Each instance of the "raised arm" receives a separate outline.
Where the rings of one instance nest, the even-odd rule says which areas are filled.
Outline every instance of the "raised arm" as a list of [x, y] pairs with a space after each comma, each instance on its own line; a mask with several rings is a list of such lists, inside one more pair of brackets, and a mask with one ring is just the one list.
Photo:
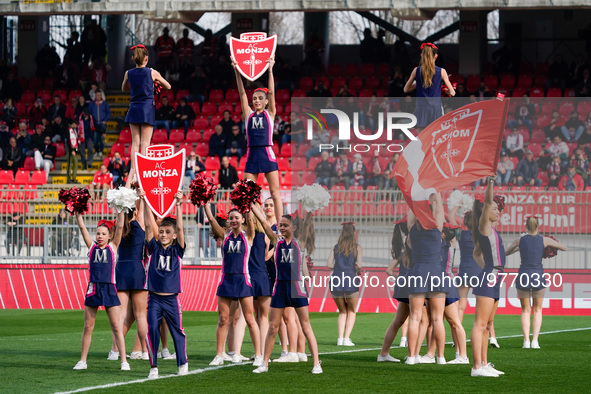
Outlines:
[[445, 217], [444, 216], [444, 210], [443, 201], [440, 193], [433, 193], [430, 198], [433, 202], [433, 215], [435, 219], [439, 231], [442, 231]]
[[505, 250], [505, 255], [508, 256], [520, 250], [519, 249], [520, 238], [518, 238], [512, 242], [510, 246]]
[[[410, 208], [407, 213], [407, 227], [409, 232], [411, 231], [412, 227], [416, 224], [417, 220], [417, 219], [414, 213]], [[412, 245], [410, 245], [410, 237], [407, 237], [407, 239], [409, 243], [409, 247], [412, 247]]]
[[268, 72], [268, 92], [267, 96], [269, 101], [268, 106], [268, 112], [272, 119], [276, 114], [276, 110], [275, 93], [274, 91], [275, 85], [273, 73], [273, 67], [275, 63], [274, 58], [270, 58], [266, 60], [269, 65]]
[[448, 90], [448, 94], [453, 97], [454, 95], [455, 97], [455, 91], [452, 84], [450, 82], [449, 77], [445, 69], [441, 69], [441, 73], [442, 79], [444, 83]]
[[412, 72], [410, 76], [403, 89], [404, 93], [408, 93], [415, 89], [416, 89], [416, 82], [415, 84], [416, 72], [417, 68], [415, 67]]
[[249, 101], [244, 87], [241, 75], [237, 67], [237, 63], [233, 57], [232, 60], [232, 66], [235, 72], [236, 82], [240, 98], [241, 107], [242, 111], [242, 120], [246, 120], [251, 110], [249, 105]]
[[145, 224], [146, 224], [144, 212], [145, 208], [145, 202], [143, 198], [140, 198], [136, 206], [137, 212], [136, 219], [139, 225], [142, 229], [146, 230], [146, 228]]
[[[154, 238], [158, 237], [157, 231], [158, 231], [156, 223], [153, 214], [150, 209], [144, 209], [145, 234], [145, 239], [149, 242]], [[141, 200], [145, 202], [145, 193], [142, 189], [138, 189], [138, 194]]]
[[457, 226], [458, 224], [456, 219], [457, 213], [460, 208], [460, 206], [458, 205], [451, 210], [448, 216], [448, 220], [451, 225]]
[[543, 237], [544, 245], [544, 247], [549, 246], [550, 246], [563, 251], [567, 251], [568, 250], [567, 246], [564, 245], [559, 242], [554, 240], [554, 239], [547, 237]]
[[128, 72], [126, 71], [124, 75], [124, 81], [123, 79], [121, 90], [124, 91], [128, 91], [130, 88], [128, 78]]
[[184, 249], [186, 246], [185, 242], [185, 238], [183, 224], [182, 202], [183, 194], [180, 190], [175, 194], [176, 201], [177, 213], [177, 219], [176, 223], [177, 227], [177, 241], [180, 247]]
[[255, 220], [250, 212], [247, 212], [244, 216], [245, 218], [247, 239], [251, 245], [254, 239], [255, 235], [255, 231], [254, 220]]
[[223, 239], [225, 235], [225, 231], [224, 230], [219, 224], [213, 215], [211, 209], [209, 201], [206, 205], [205, 203], [204, 210], [206, 215], [212, 227], [213, 231], [217, 236], [218, 237]]
[[482, 235], [486, 236], [490, 235], [491, 230], [489, 224], [488, 219], [492, 210], [493, 198], [493, 189], [496, 178], [496, 174], [488, 178], [489, 179], [485, 195], [484, 208], [483, 206], [482, 214], [479, 221], [479, 230]]
[[79, 227], [85, 243], [86, 243], [87, 247], [90, 248], [93, 242], [91, 237], [84, 223], [83, 217], [81, 213], [76, 213], [76, 217], [78, 226]]
[[328, 269], [333, 270], [335, 265], [334, 256], [334, 248], [330, 250], [330, 251], [327, 262], [327, 268], [330, 268]]
[[125, 218], [125, 214], [122, 210], [122, 212], [118, 214], [115, 223], [115, 232], [111, 243], [112, 243], [115, 248], [118, 248], [122, 238], [123, 228]]
[[259, 221], [263, 227], [265, 232], [271, 243], [275, 245], [277, 245], [278, 238], [277, 234], [275, 234], [267, 222], [259, 206], [254, 204], [253, 202], [252, 206], [251, 211]]
[[151, 73], [152, 75], [152, 79], [158, 84], [164, 88], [165, 89], [170, 91], [171, 87], [170, 83], [163, 78], [159, 72], [153, 69], [152, 69]]

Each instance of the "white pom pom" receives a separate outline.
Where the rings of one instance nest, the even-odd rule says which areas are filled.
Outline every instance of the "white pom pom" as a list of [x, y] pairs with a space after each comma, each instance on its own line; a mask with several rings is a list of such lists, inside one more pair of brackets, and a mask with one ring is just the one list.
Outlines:
[[464, 216], [466, 212], [471, 211], [474, 200], [472, 196], [464, 193], [459, 190], [454, 190], [450, 195], [447, 201], [448, 205], [448, 209], [451, 210], [459, 206], [457, 214], [459, 216]]
[[312, 185], [305, 185], [298, 188], [296, 192], [296, 199], [301, 203], [304, 210], [310, 212], [316, 211], [325, 207], [330, 203], [331, 195], [320, 185], [316, 183]]
[[135, 201], [139, 198], [135, 190], [130, 189], [123, 187], [118, 188], [120, 189], [112, 189], [107, 191], [107, 198], [108, 206], [113, 209], [118, 213], [124, 211], [128, 213], [135, 207]]

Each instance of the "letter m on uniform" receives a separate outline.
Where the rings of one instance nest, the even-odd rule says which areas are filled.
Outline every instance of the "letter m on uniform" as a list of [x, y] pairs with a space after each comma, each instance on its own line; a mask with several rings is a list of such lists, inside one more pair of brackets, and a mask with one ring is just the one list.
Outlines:
[[254, 117], [253, 120], [253, 124], [252, 128], [255, 129], [262, 129], [263, 127], [263, 119], [262, 117], [256, 118], [258, 117]]
[[169, 256], [159, 256], [159, 262], [158, 260], [157, 270], [164, 271], [171, 271], [171, 257]]
[[229, 253], [240, 253], [241, 245], [241, 241], [229, 241], [228, 252]]
[[107, 254], [107, 249], [102, 249], [104, 250], [98, 249], [95, 252], [95, 257], [93, 262], [96, 263], [108, 263]]
[[281, 259], [281, 263], [290, 263], [294, 260], [292, 260], [292, 255], [293, 249], [283, 249], [281, 250], [282, 254]]

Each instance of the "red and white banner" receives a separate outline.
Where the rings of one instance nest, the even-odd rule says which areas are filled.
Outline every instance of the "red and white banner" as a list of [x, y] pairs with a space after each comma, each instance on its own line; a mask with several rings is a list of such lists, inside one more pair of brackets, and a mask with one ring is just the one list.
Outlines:
[[144, 190], [146, 203], [155, 215], [161, 218], [165, 218], [174, 207], [175, 203], [175, 195], [181, 188], [185, 170], [185, 148], [173, 155], [174, 147], [170, 145], [158, 145], [147, 148], [147, 157], [138, 152], [135, 157], [137, 173], [137, 177], [140, 188]]
[[444, 115], [421, 131], [417, 139], [410, 142], [404, 149], [394, 168], [396, 179], [405, 199], [423, 226], [427, 229], [437, 227], [429, 208], [429, 197], [432, 193], [441, 192], [465, 185], [495, 173], [498, 161], [509, 104], [508, 100], [488, 100], [467, 105]]
[[266, 60], [274, 56], [277, 44], [277, 36], [275, 35], [267, 38], [267, 34], [263, 32], [252, 32], [250, 33], [242, 33], [239, 39], [231, 37], [229, 44], [231, 55], [237, 64], [238, 70], [247, 80], [254, 81], [264, 74], [267, 70], [269, 65]]

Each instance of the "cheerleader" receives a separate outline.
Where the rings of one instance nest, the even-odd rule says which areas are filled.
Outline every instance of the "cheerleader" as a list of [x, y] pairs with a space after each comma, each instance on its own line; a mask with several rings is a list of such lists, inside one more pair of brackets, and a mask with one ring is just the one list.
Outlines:
[[330, 290], [333, 298], [339, 310], [339, 314], [337, 322], [338, 330], [338, 335], [337, 346], [355, 346], [350, 338], [355, 322], [359, 288], [354, 285], [354, 280], [357, 274], [362, 267], [362, 246], [357, 243], [354, 222], [344, 222], [338, 242], [331, 251], [328, 258], [327, 267], [333, 271], [331, 275]]
[[377, 362], [400, 362], [400, 360], [391, 356], [389, 351], [396, 336], [399, 329], [403, 328], [407, 324], [409, 313], [409, 306], [408, 289], [406, 285], [408, 273], [411, 266], [411, 250], [408, 244], [407, 239], [403, 240], [402, 233], [408, 238], [408, 231], [406, 217], [403, 221], [397, 222], [394, 228], [392, 239], [391, 253], [393, 261], [386, 271], [388, 275], [393, 277], [395, 267], [399, 266], [399, 274], [396, 283], [394, 297], [398, 302], [395, 317], [385, 333], [381, 351], [377, 358]]
[[[245, 232], [243, 228], [245, 217], [236, 209], [231, 209], [228, 214], [228, 222], [231, 228], [225, 235], [222, 247], [222, 273], [220, 282], [217, 290], [219, 319], [216, 333], [217, 353], [210, 365], [224, 365], [223, 355], [228, 329], [231, 302], [233, 298], [237, 298], [241, 305], [249, 330], [255, 353], [255, 359], [253, 365], [258, 366], [262, 365], [261, 349], [259, 328], [253, 314], [253, 286], [249, 271], [248, 262], [252, 247], [255, 234], [253, 223], [247, 219]], [[221, 237], [225, 231], [217, 222], [213, 216], [209, 203], [205, 207], [205, 212], [216, 235]]]
[[[535, 217], [528, 217], [526, 221], [527, 232], [513, 242], [506, 251], [506, 255], [510, 255], [517, 251], [520, 251], [521, 264], [515, 282], [522, 309], [521, 320], [521, 325], [524, 337], [523, 348], [527, 349], [531, 348], [536, 349], [540, 349], [538, 339], [542, 323], [542, 309], [545, 290], [549, 286], [544, 275], [542, 260], [544, 253], [544, 248], [549, 246], [563, 251], [567, 251], [567, 247], [551, 238], [540, 235], [538, 232], [539, 220]], [[533, 337], [531, 343], [529, 339], [530, 329], [530, 317], [533, 308]]]
[[115, 337], [121, 357], [121, 370], [128, 371], [130, 367], [126, 359], [124, 336], [122, 331], [120, 305], [115, 285], [116, 281], [115, 264], [117, 260], [116, 251], [120, 243], [123, 229], [123, 213], [118, 215], [116, 226], [114, 222], [102, 220], [98, 223], [95, 241], [93, 241], [84, 223], [81, 213], [76, 213], [77, 222], [84, 240], [89, 250], [89, 281], [85, 300], [84, 327], [82, 339], [81, 360], [74, 366], [73, 370], [82, 370], [87, 369], [87, 357], [91, 342], [96, 316], [99, 306], [104, 306], [110, 323], [112, 332]]
[[417, 98], [415, 111], [414, 114], [417, 119], [416, 127], [424, 128], [443, 115], [443, 111], [441, 101], [441, 96], [442, 80], [446, 87], [448, 94], [453, 97], [455, 95], [455, 91], [449, 80], [446, 70], [435, 65], [435, 62], [438, 56], [438, 49], [433, 43], [423, 43], [421, 46], [421, 53], [419, 66], [414, 68], [410, 76], [403, 89], [404, 93], [408, 93], [415, 89]]
[[500, 294], [500, 280], [497, 279], [505, 264], [505, 252], [501, 238], [493, 226], [500, 219], [500, 212], [504, 204], [502, 197], [498, 196], [493, 197], [493, 187], [497, 176], [493, 175], [489, 179], [483, 202], [475, 200], [472, 212], [472, 222], [474, 249], [473, 255], [476, 261], [482, 268], [477, 286], [473, 288], [473, 293], [476, 297], [475, 320], [471, 335], [471, 343], [473, 359], [473, 365], [470, 376], [497, 377], [505, 373], [495, 369], [493, 365], [487, 361], [488, 336], [496, 311]]
[[257, 181], [259, 173], [264, 173], [269, 185], [270, 192], [274, 203], [276, 220], [279, 222], [283, 214], [283, 208], [280, 196], [279, 174], [277, 160], [273, 151], [273, 128], [276, 109], [274, 89], [275, 85], [273, 74], [274, 57], [266, 60], [269, 65], [268, 74], [268, 88], [256, 88], [252, 96], [254, 110], [250, 107], [248, 98], [235, 59], [232, 59], [242, 110], [242, 119], [246, 126], [247, 145], [246, 164], [244, 171], [245, 178]]
[[269, 330], [264, 347], [264, 364], [253, 371], [255, 373], [263, 373], [268, 372], [268, 363], [273, 350], [279, 325], [286, 307], [293, 307], [298, 315], [304, 335], [308, 341], [308, 345], [313, 359], [314, 366], [311, 372], [316, 375], [323, 372], [319, 358], [317, 342], [309, 320], [307, 292], [303, 280], [303, 276], [308, 276], [307, 266], [303, 264], [300, 246], [294, 236], [296, 228], [290, 215], [284, 215], [279, 222], [279, 236], [272, 231], [260, 209], [253, 204], [253, 212], [264, 228], [265, 232], [275, 246], [275, 261], [277, 272], [276, 280], [274, 284], [271, 305]]
[[148, 50], [141, 44], [132, 47], [132, 59], [137, 67], [126, 71], [122, 85], [122, 91], [131, 90], [131, 100], [128, 112], [125, 118], [125, 122], [129, 122], [132, 134], [131, 157], [131, 169], [130, 174], [132, 180], [135, 175], [135, 153], [139, 151], [141, 154], [145, 154], [145, 150], [150, 144], [155, 123], [154, 83], [168, 90], [171, 89], [171, 85], [164, 79], [158, 71], [146, 67], [148, 60]]
[[[445, 294], [447, 290], [442, 279], [444, 274], [440, 263], [441, 235], [444, 218], [444, 210], [441, 195], [434, 192], [429, 198], [431, 202], [432, 210], [437, 227], [432, 229], [424, 229], [410, 209], [408, 215], [408, 220], [410, 244], [413, 250], [413, 266], [409, 275], [413, 280], [410, 284], [409, 294], [410, 310], [408, 335], [409, 353], [406, 363], [411, 364], [421, 363], [421, 359], [418, 353], [420, 344], [418, 343], [419, 327], [422, 318], [423, 306], [426, 299], [432, 331], [432, 336], [437, 348], [437, 364], [445, 364], [444, 350], [445, 342], [445, 329], [443, 323], [443, 319], [445, 304]], [[442, 281], [436, 286], [433, 282], [432, 277], [437, 277]]]

